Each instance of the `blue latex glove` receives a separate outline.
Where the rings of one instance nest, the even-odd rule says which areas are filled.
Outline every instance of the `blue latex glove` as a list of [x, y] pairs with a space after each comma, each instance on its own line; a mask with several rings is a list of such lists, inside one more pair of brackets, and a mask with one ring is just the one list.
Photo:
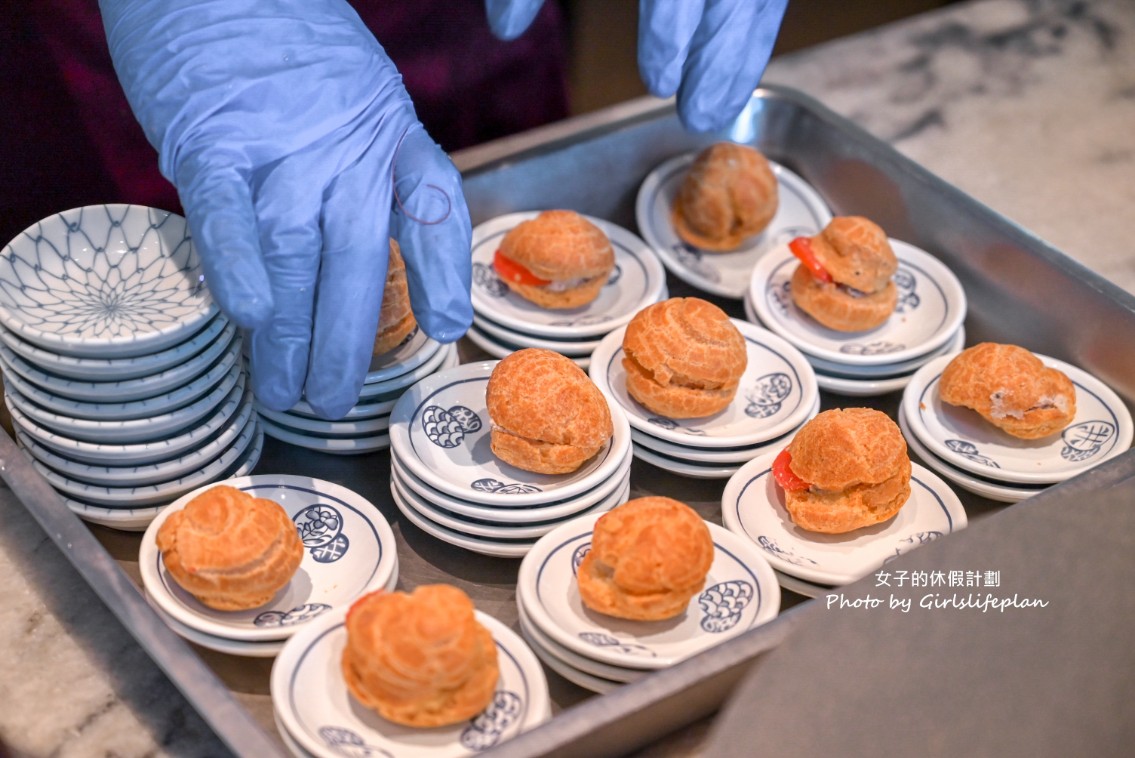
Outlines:
[[[676, 94], [679, 117], [687, 129], [698, 132], [717, 130], [729, 124], [741, 111], [757, 86], [770, 57], [788, 0], [639, 0], [638, 59], [640, 74], [649, 91], [657, 97], [670, 97]], [[512, 39], [520, 35], [533, 20], [544, 0], [486, 0], [486, 9], [494, 34], [503, 39]]]
[[356, 402], [368, 367], [376, 331], [391, 235], [398, 239], [405, 258], [415, 316], [428, 335], [447, 343], [460, 338], [471, 323], [471, 227], [457, 170], [421, 127], [395, 67], [355, 12], [342, 0], [99, 0], [113, 61], [133, 110], [159, 154], [161, 172], [177, 186], [211, 292], [225, 313], [252, 332], [252, 380], [258, 400], [270, 409], [289, 409], [303, 394], [316, 411], [328, 418], [339, 418]]

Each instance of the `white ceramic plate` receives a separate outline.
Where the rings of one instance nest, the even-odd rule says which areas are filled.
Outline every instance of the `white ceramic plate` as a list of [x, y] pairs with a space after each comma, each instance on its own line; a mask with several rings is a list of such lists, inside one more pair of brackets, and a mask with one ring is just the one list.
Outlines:
[[[489, 355], [495, 358], [503, 358], [527, 346], [503, 342], [481, 331], [477, 326], [473, 324], [464, 335], [475, 345], [483, 350]], [[584, 371], [588, 370], [591, 364], [590, 354], [585, 356], [564, 356], [569, 358]]]
[[261, 415], [260, 422], [266, 434], [274, 439], [307, 449], [337, 455], [356, 455], [386, 449], [390, 446], [390, 437], [385, 432], [357, 437], [322, 437], [279, 425]]
[[521, 627], [522, 638], [527, 642], [535, 655], [547, 669], [557, 674], [567, 681], [589, 691], [601, 694], [606, 694], [622, 686], [624, 683], [592, 675], [569, 665], [563, 660], [558, 658], [548, 650], [542, 647], [528, 632], [528, 627]]
[[161, 210], [129, 205], [99, 205], [72, 209], [43, 219], [21, 233], [0, 252], [0, 323], [27, 341], [54, 352], [80, 357], [123, 358], [161, 351], [188, 338], [219, 312], [205, 285], [202, 267], [184, 218]]
[[793, 523], [784, 506], [784, 494], [771, 475], [771, 464], [780, 451], [772, 451], [744, 465], [727, 483], [722, 497], [722, 519], [728, 529], [757, 545], [776, 570], [814, 583], [842, 586], [869, 574], [890, 560], [923, 544], [965, 527], [967, 519], [961, 503], [948, 485], [932, 472], [917, 464], [912, 464], [911, 496], [896, 516], [886, 522], [841, 535], [821, 534], [800, 529]]
[[965, 293], [956, 276], [936, 258], [912, 245], [892, 238], [891, 243], [900, 265], [894, 279], [899, 290], [898, 305], [888, 321], [873, 330], [854, 333], [839, 332], [824, 327], [796, 307], [789, 293], [790, 279], [799, 263], [785, 243], [777, 246], [761, 259], [753, 270], [749, 288], [749, 301], [762, 323], [807, 354], [841, 364], [870, 365], [900, 363], [937, 350], [953, 336], [963, 323], [967, 306]]
[[[402, 391], [396, 391], [382, 395], [371, 400], [361, 401], [350, 409], [339, 421], [366, 419], [389, 415]], [[286, 412], [290, 415], [317, 420], [323, 420], [305, 400], [301, 400]]]
[[8, 371], [10, 366], [0, 347], [0, 363], [6, 370], [5, 378], [22, 396], [51, 413], [76, 419], [85, 419], [103, 422], [148, 419], [170, 413], [196, 400], [222, 383], [229, 375], [240, 371], [241, 367], [237, 365], [240, 357], [240, 337], [231, 348], [210, 365], [203, 366], [204, 371], [198, 375], [185, 377], [185, 383], [150, 396], [123, 402], [110, 395], [95, 401], [77, 400], [54, 392], [55, 384], [37, 385], [22, 378], [18, 371]]
[[373, 357], [365, 381], [372, 384], [381, 382], [399, 376], [415, 369], [425, 363], [441, 349], [442, 344], [427, 336], [422, 329], [416, 327], [399, 345], [385, 353]]
[[[565, 519], [526, 523], [501, 524], [490, 521], [464, 517], [439, 507], [417, 493], [402, 480], [396, 470], [392, 470], [391, 481], [392, 495], [406, 506], [416, 511], [425, 518], [443, 527], [473, 537], [506, 540], [535, 540], [562, 524]], [[630, 490], [629, 479], [623, 479], [614, 494], [580, 511], [579, 515], [595, 512], [604, 512], [626, 501]]]
[[542, 308], [509, 291], [497, 276], [492, 266], [493, 257], [504, 235], [523, 221], [536, 217], [539, 211], [507, 214], [482, 223], [473, 230], [472, 245], [473, 284], [471, 292], [474, 311], [503, 326], [534, 336], [574, 339], [601, 335], [627, 322], [643, 307], [657, 301], [665, 285], [665, 272], [657, 257], [644, 241], [626, 229], [605, 220], [584, 216], [608, 236], [615, 254], [615, 270], [595, 301], [579, 308], [564, 310]]
[[662, 469], [684, 477], [696, 479], [726, 479], [733, 475], [743, 465], [739, 463], [726, 464], [720, 463], [700, 463], [672, 457], [662, 454], [643, 446], [635, 446], [633, 456], [638, 459]]
[[949, 464], [980, 476], [1016, 484], [1056, 483], [1071, 477], [1126, 451], [1131, 445], [1134, 428], [1130, 413], [1120, 398], [1105, 384], [1084, 370], [1059, 360], [1037, 354], [1045, 365], [1063, 371], [1075, 385], [1077, 409], [1073, 421], [1063, 432], [1038, 440], [1021, 440], [1001, 431], [967, 408], [948, 406], [940, 400], [938, 389], [940, 375], [953, 356], [936, 359], [917, 371], [904, 393], [902, 406], [911, 430], [927, 448]]
[[809, 362], [818, 373], [822, 372], [839, 378], [861, 380], [868, 382], [872, 380], [888, 380], [912, 375], [919, 368], [940, 355], [953, 354], [963, 349], [965, 340], [965, 330], [963, 326], [941, 347], [936, 350], [912, 359], [892, 364], [863, 365], [859, 364], [842, 364], [805, 354]]
[[391, 456], [392, 467], [404, 485], [437, 506], [462, 516], [503, 524], [525, 524], [569, 518], [595, 505], [602, 500], [616, 496], [620, 485], [629, 480], [632, 456], [628, 454], [621, 465], [608, 480], [579, 495], [566, 499], [520, 507], [503, 508], [469, 502], [432, 488], [405, 468], [396, 455]]
[[[647, 448], [648, 451], [696, 464], [739, 464], [744, 463], [774, 447], [779, 450], [796, 430], [799, 426], [780, 436], [751, 446], [732, 448], [703, 448], [687, 445], [681, 445], [661, 439], [632, 428], [632, 441], [640, 448]], [[801, 424], [805, 423], [819, 413], [820, 399], [818, 395], [810, 412]]]
[[398, 756], [402, 758], [432, 758], [436, 756], [459, 756], [490, 749], [547, 720], [551, 714], [547, 682], [538, 660], [521, 638], [502, 623], [481, 612], [476, 612], [477, 620], [488, 629], [497, 645], [500, 676], [495, 696], [487, 710], [467, 722], [448, 727], [417, 729], [394, 724], [359, 704], [348, 691], [341, 674], [341, 656], [346, 643], [345, 610], [319, 618], [288, 641], [272, 669], [270, 688], [274, 708], [287, 730], [304, 749], [319, 757], [340, 758], [344, 755]]
[[473, 324], [479, 332], [488, 337], [493, 338], [503, 345], [514, 345], [552, 350], [568, 357], [588, 357], [600, 341], [600, 338], [581, 340], [556, 340], [527, 335], [495, 324], [490, 320], [474, 314], [473, 319]]
[[339, 421], [328, 421], [285, 412], [274, 412], [256, 403], [256, 410], [262, 417], [294, 430], [330, 437], [359, 437], [384, 432], [389, 428], [389, 414], [366, 419]]
[[219, 312], [198, 331], [165, 350], [129, 358], [80, 358], [59, 354], [20, 339], [17, 334], [0, 327], [0, 341], [28, 363], [56, 376], [88, 382], [117, 382], [158, 374], [192, 361], [203, 351], [219, 341], [223, 348], [236, 332], [236, 326]]
[[169, 436], [151, 441], [136, 443], [109, 444], [80, 440], [54, 431], [40, 425], [14, 405], [8, 406], [13, 422], [39, 443], [61, 455], [76, 461], [98, 465], [116, 466], [141, 465], [168, 460], [205, 445], [217, 432], [225, 427], [237, 412], [252, 401], [250, 391], [246, 397], [246, 376], [242, 373], [236, 385], [222, 401], [202, 420], [186, 430], [180, 430]]
[[40, 444], [20, 427], [14, 429], [19, 442], [34, 458], [49, 467], [74, 479], [91, 484], [113, 487], [140, 486], [173, 480], [200, 469], [236, 440], [251, 419], [253, 414], [252, 395], [248, 393], [246, 402], [242, 404], [235, 417], [216, 435], [205, 441], [202, 445], [176, 457], [148, 464], [116, 466], [91, 464], [73, 460], [57, 453]]
[[898, 422], [911, 451], [915, 452], [927, 466], [961, 489], [1000, 502], [1015, 503], [1041, 492], [1053, 485], [1009, 485], [976, 476], [950, 465], [928, 450], [910, 430], [905, 414], [900, 407]]
[[205, 462], [199, 467], [177, 478], [144, 485], [111, 486], [85, 482], [60, 473], [33, 459], [33, 464], [57, 491], [87, 503], [112, 509], [162, 505], [170, 503], [185, 493], [219, 479], [242, 458], [249, 448], [262, 433], [257, 422], [251, 419], [240, 432], [234, 441], [214, 458]]
[[682, 445], [717, 448], [753, 445], [784, 434], [804, 421], [819, 396], [815, 373], [801, 352], [781, 338], [762, 328], [744, 321], [732, 319], [746, 341], [748, 363], [733, 401], [723, 412], [703, 418], [675, 420], [655, 415], [632, 398], [626, 390], [622, 343], [626, 328], [618, 329], [607, 335], [593, 354], [589, 374], [596, 385], [622, 408], [632, 426], [647, 434]]
[[[309, 477], [282, 475], [261, 475], [218, 482], [188, 493], [169, 506], [152, 522], [143, 537], [139, 555], [139, 566], [144, 588], [164, 611], [185, 625], [204, 633], [235, 640], [252, 641], [276, 640], [291, 636], [298, 628], [330, 610], [344, 608], [365, 593], [387, 585], [396, 565], [396, 546], [392, 530], [374, 504], [343, 486]], [[155, 541], [157, 532], [170, 513], [184, 508], [195, 496], [220, 482], [281, 504], [294, 521], [304, 544], [304, 558], [294, 578], [268, 604], [251, 610], [223, 612], [206, 607], [186, 592], [167, 574]]]
[[[124, 531], [144, 531], [149, 525], [167, 506], [109, 509], [80, 501], [61, 495], [65, 503], [71, 511], [84, 520]], [[256, 467], [263, 450], [264, 435], [260, 433], [243, 457], [231, 471], [227, 472], [221, 479], [225, 479], [246, 476]]]
[[501, 507], [525, 506], [573, 497], [610, 478], [623, 462], [630, 447], [630, 428], [624, 413], [608, 398], [614, 430], [613, 439], [578, 470], [570, 474], [546, 475], [524, 471], [499, 460], [490, 449], [491, 424], [485, 401], [488, 379], [497, 361], [463, 365], [422, 380], [403, 395], [392, 411], [390, 433], [393, 452], [407, 469], [432, 487], [465, 500]]
[[610, 665], [581, 655], [559, 644], [533, 624], [527, 616], [522, 603], [518, 602], [518, 614], [521, 632], [536, 653], [545, 652], [562, 664], [570, 667], [576, 671], [614, 683], [629, 683], [643, 678], [652, 672], [645, 669], [633, 669]]
[[780, 586], [784, 589], [806, 597], [813, 598], [827, 594], [834, 589], [828, 586], [807, 582], [797, 577], [775, 571]]
[[628, 621], [590, 611], [582, 605], [575, 576], [577, 566], [589, 548], [593, 526], [602, 514], [576, 518], [541, 538], [521, 563], [517, 587], [518, 597], [533, 624], [563, 646], [579, 654], [612, 665], [635, 669], [656, 669], [666, 667], [774, 618], [779, 611], [780, 593], [772, 568], [752, 544], [712, 523], [706, 522], [717, 549], [703, 591], [692, 599], [686, 612], [675, 619], [654, 622]]
[[479, 554], [503, 558], [521, 558], [530, 550], [536, 538], [492, 538], [472, 535], [443, 526], [417, 511], [399, 496], [395, 495], [392, 499], [406, 520], [431, 536], [449, 544]]
[[443, 345], [421, 364], [410, 370], [381, 381], [364, 383], [360, 393], [360, 403], [364, 403], [375, 397], [402, 390], [423, 378], [436, 372], [457, 353], [456, 342], [447, 345]]
[[778, 210], [766, 230], [745, 241], [737, 251], [721, 253], [701, 250], [681, 240], [674, 231], [671, 219], [671, 208], [684, 178], [697, 153], [693, 152], [670, 159], [650, 172], [640, 187], [636, 200], [636, 222], [645, 239], [658, 253], [666, 267], [682, 280], [703, 291], [731, 298], [743, 298], [754, 264], [774, 245], [802, 235], [812, 235], [820, 231], [832, 218], [831, 212], [818, 192], [800, 177], [780, 164], [769, 161], [778, 183]]

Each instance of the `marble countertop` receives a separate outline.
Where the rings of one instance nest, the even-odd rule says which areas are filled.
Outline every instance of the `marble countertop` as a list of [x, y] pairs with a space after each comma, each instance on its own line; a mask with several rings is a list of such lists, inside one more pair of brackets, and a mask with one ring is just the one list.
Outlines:
[[[1121, 287], [1135, 292], [1135, 251], [1123, 242], [1123, 219], [1135, 203], [1135, 4], [1131, 0], [976, 0], [778, 59], [770, 66], [765, 80], [800, 89], [856, 122], [915, 161]], [[146, 755], [223, 755], [226, 749], [94, 594], [8, 490], [0, 488], [0, 569], [9, 592], [0, 612], [0, 737], [13, 756]]]

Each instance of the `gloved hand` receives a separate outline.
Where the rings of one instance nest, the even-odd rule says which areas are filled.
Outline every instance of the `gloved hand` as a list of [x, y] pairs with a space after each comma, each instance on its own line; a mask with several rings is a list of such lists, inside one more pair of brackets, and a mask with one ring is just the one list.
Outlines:
[[[660, 98], [676, 95], [679, 116], [686, 129], [697, 132], [712, 131], [726, 126], [740, 113], [758, 84], [770, 57], [788, 0], [639, 0], [638, 59], [640, 74], [649, 91]], [[523, 33], [541, 7], [543, 0], [486, 0], [486, 9], [493, 32], [502, 39], [512, 39]]]
[[471, 227], [456, 168], [420, 126], [396, 68], [345, 0], [99, 0], [112, 58], [132, 108], [159, 155], [161, 172], [176, 185], [204, 266], [207, 284], [222, 310], [241, 326], [252, 330], [252, 381], [259, 401], [272, 410], [289, 409], [303, 394], [316, 411], [327, 418], [341, 417], [356, 401], [369, 364], [377, 324], [391, 236], [397, 238], [405, 258], [415, 316], [427, 334], [446, 343], [461, 337], [471, 322]]

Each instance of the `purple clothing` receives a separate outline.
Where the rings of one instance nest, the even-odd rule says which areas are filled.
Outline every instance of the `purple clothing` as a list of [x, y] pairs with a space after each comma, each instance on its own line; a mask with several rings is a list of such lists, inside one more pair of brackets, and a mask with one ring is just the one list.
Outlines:
[[[157, 157], [129, 108], [110, 61], [96, 0], [37, 0], [19, 3], [0, 17], [0, 164], [0, 245], [39, 219], [73, 207], [105, 203], [134, 203], [181, 212], [175, 189], [157, 171]], [[444, 150], [452, 151], [561, 119], [568, 114], [567, 69], [568, 42], [564, 15], [557, 2], [547, 2], [531, 28], [517, 40], [504, 43], [491, 35], [481, 0], [355, 0], [354, 6], [398, 68], [423, 124]]]

